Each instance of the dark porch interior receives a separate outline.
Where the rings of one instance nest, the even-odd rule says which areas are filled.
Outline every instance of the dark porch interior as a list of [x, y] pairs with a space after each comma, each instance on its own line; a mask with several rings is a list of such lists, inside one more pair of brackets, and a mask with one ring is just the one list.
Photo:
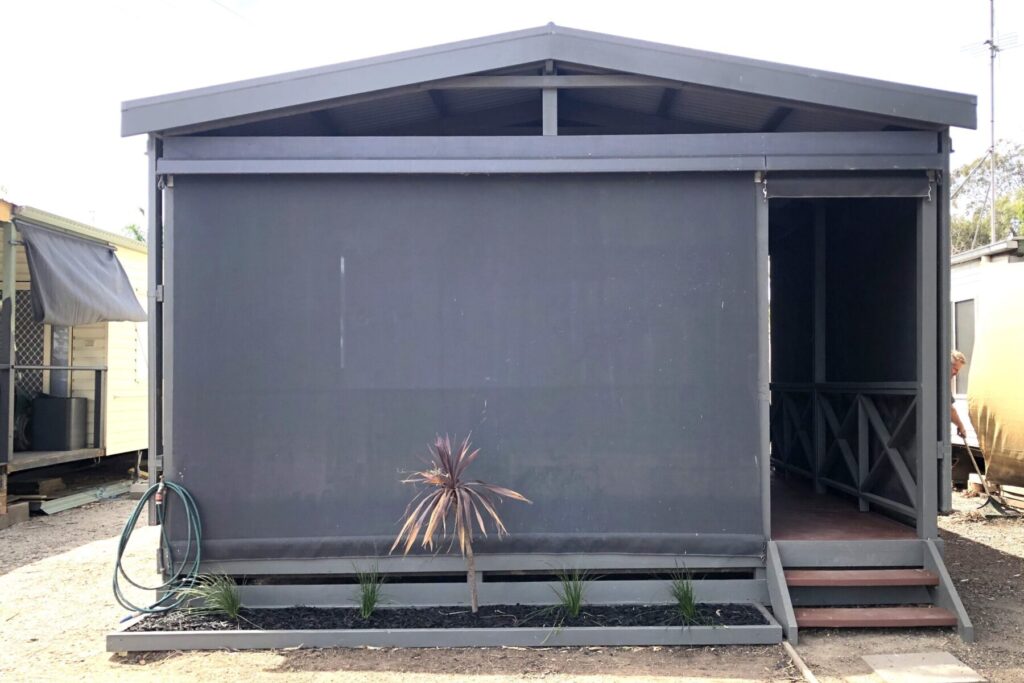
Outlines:
[[840, 494], [825, 492], [816, 492], [810, 481], [794, 476], [782, 476], [777, 473], [772, 477], [771, 490], [771, 535], [774, 540], [852, 540], [913, 539], [917, 537], [915, 528], [879, 513], [871, 511], [860, 511], [855, 501]]
[[769, 247], [771, 262], [771, 453], [777, 479], [772, 484], [772, 536], [777, 539], [865, 539], [914, 538], [919, 511], [919, 440], [918, 331], [917, 199], [913, 197], [864, 197], [832, 199], [780, 199], [771, 201]]

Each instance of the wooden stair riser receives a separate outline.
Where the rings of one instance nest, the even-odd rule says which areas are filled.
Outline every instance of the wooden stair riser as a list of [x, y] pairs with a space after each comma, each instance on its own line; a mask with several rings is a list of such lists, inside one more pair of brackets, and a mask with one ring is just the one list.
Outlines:
[[813, 608], [801, 607], [794, 610], [798, 626], [802, 628], [905, 628], [957, 626], [957, 619], [953, 613], [938, 607], [904, 607], [836, 608]]
[[871, 569], [789, 569], [785, 571], [786, 584], [791, 587], [882, 587], [921, 586], [937, 586], [939, 582], [938, 575], [921, 568], [902, 569], [880, 568]]
[[802, 607], [827, 606], [891, 605], [933, 604], [934, 600], [933, 589], [923, 586], [875, 587], [839, 587], [791, 587], [789, 591], [793, 605]]

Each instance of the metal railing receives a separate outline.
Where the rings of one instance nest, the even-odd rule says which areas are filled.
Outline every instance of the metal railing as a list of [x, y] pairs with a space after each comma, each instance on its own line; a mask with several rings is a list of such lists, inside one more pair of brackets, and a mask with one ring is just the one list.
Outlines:
[[856, 497], [862, 510], [874, 505], [913, 519], [917, 519], [917, 461], [920, 456], [917, 430], [918, 388], [913, 382], [879, 382], [875, 383], [772, 383], [770, 420], [772, 462], [778, 468], [810, 478], [820, 486], [829, 487]]

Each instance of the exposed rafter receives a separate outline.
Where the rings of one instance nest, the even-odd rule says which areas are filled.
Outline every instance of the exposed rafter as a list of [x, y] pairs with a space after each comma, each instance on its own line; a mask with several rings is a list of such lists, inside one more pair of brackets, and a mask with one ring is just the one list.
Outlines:
[[541, 109], [539, 101], [533, 100], [512, 105], [508, 105], [462, 114], [450, 115], [443, 119], [427, 121], [374, 130], [371, 134], [384, 136], [399, 135], [441, 135], [454, 133], [461, 134], [484, 134], [512, 126], [533, 125], [539, 128], [541, 119]]
[[433, 104], [439, 118], [445, 118], [448, 114], [448, 108], [443, 93], [437, 89], [430, 89], [428, 92]]
[[433, 82], [432, 87], [447, 89], [540, 89], [549, 88], [574, 89], [657, 87], [680, 87], [679, 82], [658, 78], [628, 74], [584, 75], [545, 75], [475, 76], [467, 76]]
[[663, 94], [657, 110], [657, 115], [661, 117], [668, 117], [676, 101], [681, 93], [680, 88], [666, 88]]
[[793, 107], [781, 106], [776, 108], [762, 127], [762, 132], [775, 132], [793, 111]]
[[623, 131], [646, 132], [660, 134], [676, 134], [722, 132], [743, 132], [730, 127], [711, 123], [687, 121], [611, 107], [565, 97], [560, 104], [562, 121], [597, 126]]
[[324, 128], [327, 135], [343, 135], [343, 130], [337, 121], [328, 110], [321, 110], [313, 113], [312, 114], [319, 124]]

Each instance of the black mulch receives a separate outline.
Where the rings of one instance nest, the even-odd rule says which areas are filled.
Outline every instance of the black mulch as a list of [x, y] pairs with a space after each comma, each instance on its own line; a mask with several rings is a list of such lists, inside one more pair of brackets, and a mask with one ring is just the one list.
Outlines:
[[[147, 618], [129, 629], [133, 631], [263, 630], [375, 629], [487, 628], [536, 627], [544, 628], [571, 627], [686, 626], [675, 607], [667, 606], [618, 605], [614, 606], [586, 606], [577, 618], [569, 617], [560, 608], [520, 605], [482, 606], [477, 614], [472, 614], [468, 608], [450, 607], [418, 608], [380, 608], [365, 621], [355, 608], [301, 608], [244, 610], [237, 622], [220, 614], [191, 613], [180, 610]], [[694, 624], [711, 626], [762, 625], [767, 623], [760, 611], [751, 605], [737, 604], [701, 604]]]

